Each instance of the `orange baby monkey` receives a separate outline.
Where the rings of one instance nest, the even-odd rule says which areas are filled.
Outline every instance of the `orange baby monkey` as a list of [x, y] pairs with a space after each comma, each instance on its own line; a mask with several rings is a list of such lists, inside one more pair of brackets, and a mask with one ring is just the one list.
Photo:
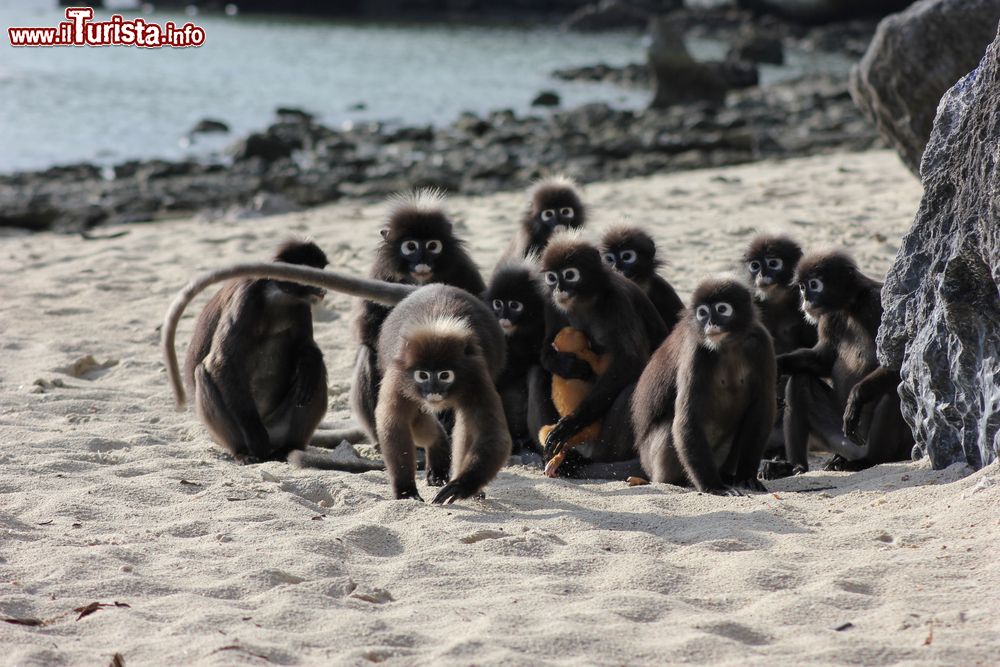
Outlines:
[[[565, 327], [557, 333], [552, 345], [556, 351], [573, 354], [588, 364], [597, 376], [602, 375], [607, 369], [610, 360], [608, 355], [598, 355], [590, 348], [590, 344], [585, 334], [571, 327]], [[553, 374], [551, 393], [553, 403], [560, 417], [572, 413], [590, 391], [593, 382], [576, 379], [567, 379]], [[600, 436], [601, 424], [598, 420], [585, 427], [568, 441], [566, 447], [547, 462], [544, 473], [549, 477], [556, 477], [558, 469], [565, 459], [569, 449], [585, 442], [595, 440]], [[544, 443], [554, 424], [541, 427], [539, 434], [539, 441]]]

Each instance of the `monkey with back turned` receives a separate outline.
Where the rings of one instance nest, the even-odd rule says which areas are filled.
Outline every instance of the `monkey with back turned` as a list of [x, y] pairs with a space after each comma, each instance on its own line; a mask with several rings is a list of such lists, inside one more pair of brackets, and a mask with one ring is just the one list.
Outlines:
[[682, 320], [654, 354], [639, 380], [631, 405], [637, 447], [645, 474], [654, 482], [692, 485], [699, 491], [725, 495], [766, 490], [756, 478], [761, 457], [775, 418], [775, 365], [772, 338], [758, 320], [748, 289], [733, 279], [708, 279], [699, 285]]
[[897, 394], [898, 372], [880, 367], [877, 362], [875, 339], [882, 314], [881, 283], [864, 275], [848, 255], [834, 251], [808, 255], [799, 262], [796, 278], [805, 315], [817, 324], [818, 340], [814, 346], [780, 355], [777, 359], [779, 373], [788, 375], [784, 432], [787, 462], [767, 462], [762, 470], [764, 477], [776, 477], [808, 471], [807, 451], [810, 437], [814, 437], [835, 456], [826, 465], [827, 470], [859, 470], [879, 463], [907, 459], [913, 444], [912, 434], [902, 418]]

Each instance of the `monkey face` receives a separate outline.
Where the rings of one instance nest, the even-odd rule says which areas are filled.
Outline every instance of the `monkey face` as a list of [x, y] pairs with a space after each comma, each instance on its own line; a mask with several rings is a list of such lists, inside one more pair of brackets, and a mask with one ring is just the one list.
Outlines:
[[532, 205], [532, 215], [531, 224], [537, 234], [545, 236], [560, 231], [575, 229], [584, 223], [583, 205], [575, 191], [571, 188], [561, 187], [546, 189], [537, 193]]
[[749, 291], [734, 280], [722, 279], [704, 281], [695, 291], [691, 308], [693, 323], [704, 346], [710, 349], [717, 349], [726, 342], [731, 335], [741, 333], [749, 328], [755, 318]]
[[403, 238], [398, 245], [398, 255], [401, 265], [405, 266], [405, 270], [417, 284], [424, 284], [433, 280], [435, 264], [440, 258], [444, 251], [444, 243], [439, 239]]
[[823, 254], [814, 254], [802, 260], [795, 278], [802, 298], [802, 309], [807, 318], [814, 323], [820, 316], [849, 307], [857, 293], [859, 271], [851, 258], [839, 252], [832, 252]]
[[641, 282], [646, 281], [655, 271], [658, 265], [656, 258], [656, 247], [652, 237], [639, 227], [626, 224], [620, 224], [609, 228], [603, 237], [600, 245], [602, 261], [632, 281]]
[[527, 265], [516, 264], [501, 267], [496, 271], [484, 296], [484, 300], [492, 310], [505, 335], [510, 336], [516, 334], [520, 329], [541, 326], [544, 304], [534, 267]]
[[418, 394], [427, 406], [434, 411], [439, 411], [446, 408], [449, 394], [454, 385], [456, 377], [455, 371], [445, 368], [430, 367], [409, 369]]
[[516, 299], [505, 301], [499, 298], [494, 298], [491, 303], [491, 306], [500, 326], [506, 335], [510, 335], [516, 331], [518, 325], [523, 317], [525, 308], [524, 303]]
[[606, 250], [603, 254], [602, 257], [606, 264], [631, 280], [648, 275], [649, 271], [649, 262], [648, 258], [642, 257], [636, 249], [625, 247], [619, 247]]
[[786, 287], [792, 284], [796, 265], [803, 254], [797, 243], [786, 237], [761, 236], [754, 239], [744, 257], [745, 268], [758, 294], [766, 294], [777, 287]]
[[570, 308], [579, 295], [587, 291], [581, 270], [573, 265], [557, 270], [545, 271], [544, 276], [545, 282], [553, 302], [556, 306], [564, 310]]

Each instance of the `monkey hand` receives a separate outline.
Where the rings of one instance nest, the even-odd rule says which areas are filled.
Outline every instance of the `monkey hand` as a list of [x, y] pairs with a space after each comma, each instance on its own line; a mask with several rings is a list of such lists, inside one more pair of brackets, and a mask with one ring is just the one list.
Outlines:
[[575, 379], [587, 381], [593, 380], [596, 376], [590, 365], [572, 353], [556, 352], [554, 350], [542, 355], [541, 365], [547, 372], [565, 379]]
[[713, 495], [724, 496], [741, 496], [746, 495], [743, 490], [735, 486], [726, 486], [724, 485], [719, 487], [706, 489], [707, 492]]
[[257, 457], [250, 454], [234, 454], [233, 457], [236, 462], [241, 465], [250, 465], [262, 463], [262, 459]]
[[577, 434], [586, 425], [573, 413], [563, 417], [553, 426], [545, 440], [543, 456], [547, 461], [559, 454], [563, 452], [570, 438]]
[[859, 432], [862, 410], [866, 402], [865, 398], [860, 393], [857, 385], [851, 391], [848, 397], [845, 410], [843, 417], [843, 431], [846, 437], [859, 444], [864, 445], [864, 439]]
[[433, 504], [452, 504], [457, 500], [464, 499], [475, 496], [481, 492], [479, 486], [467, 479], [460, 477], [444, 485], [432, 501]]

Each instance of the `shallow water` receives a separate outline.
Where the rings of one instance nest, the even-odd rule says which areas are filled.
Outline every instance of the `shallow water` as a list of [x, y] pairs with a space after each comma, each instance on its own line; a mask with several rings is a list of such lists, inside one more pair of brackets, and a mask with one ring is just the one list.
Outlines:
[[[317, 114], [321, 121], [337, 126], [345, 121], [375, 119], [408, 124], [447, 124], [467, 109], [481, 114], [501, 107], [527, 113], [532, 98], [544, 88], [558, 91], [567, 107], [598, 100], [628, 107], [642, 106], [649, 94], [612, 87], [558, 82], [548, 75], [553, 69], [602, 61], [620, 65], [643, 58], [642, 38], [634, 34], [577, 35], [549, 27], [533, 29], [437, 25], [372, 25], [316, 19], [210, 15], [188, 16], [157, 12], [144, 17], [157, 23], [194, 21], [206, 29], [206, 45], [192, 49], [87, 48], [12, 48], [4, 31], [0, 43], [0, 173], [84, 160], [111, 163], [134, 157], [176, 157], [218, 149], [240, 135], [267, 125], [278, 106], [300, 107]], [[0, 26], [55, 26], [64, 16], [53, 0], [0, 0]], [[186, 143], [185, 133], [205, 116], [228, 122], [233, 134]], [[364, 110], [348, 110], [355, 103], [364, 103]]]

